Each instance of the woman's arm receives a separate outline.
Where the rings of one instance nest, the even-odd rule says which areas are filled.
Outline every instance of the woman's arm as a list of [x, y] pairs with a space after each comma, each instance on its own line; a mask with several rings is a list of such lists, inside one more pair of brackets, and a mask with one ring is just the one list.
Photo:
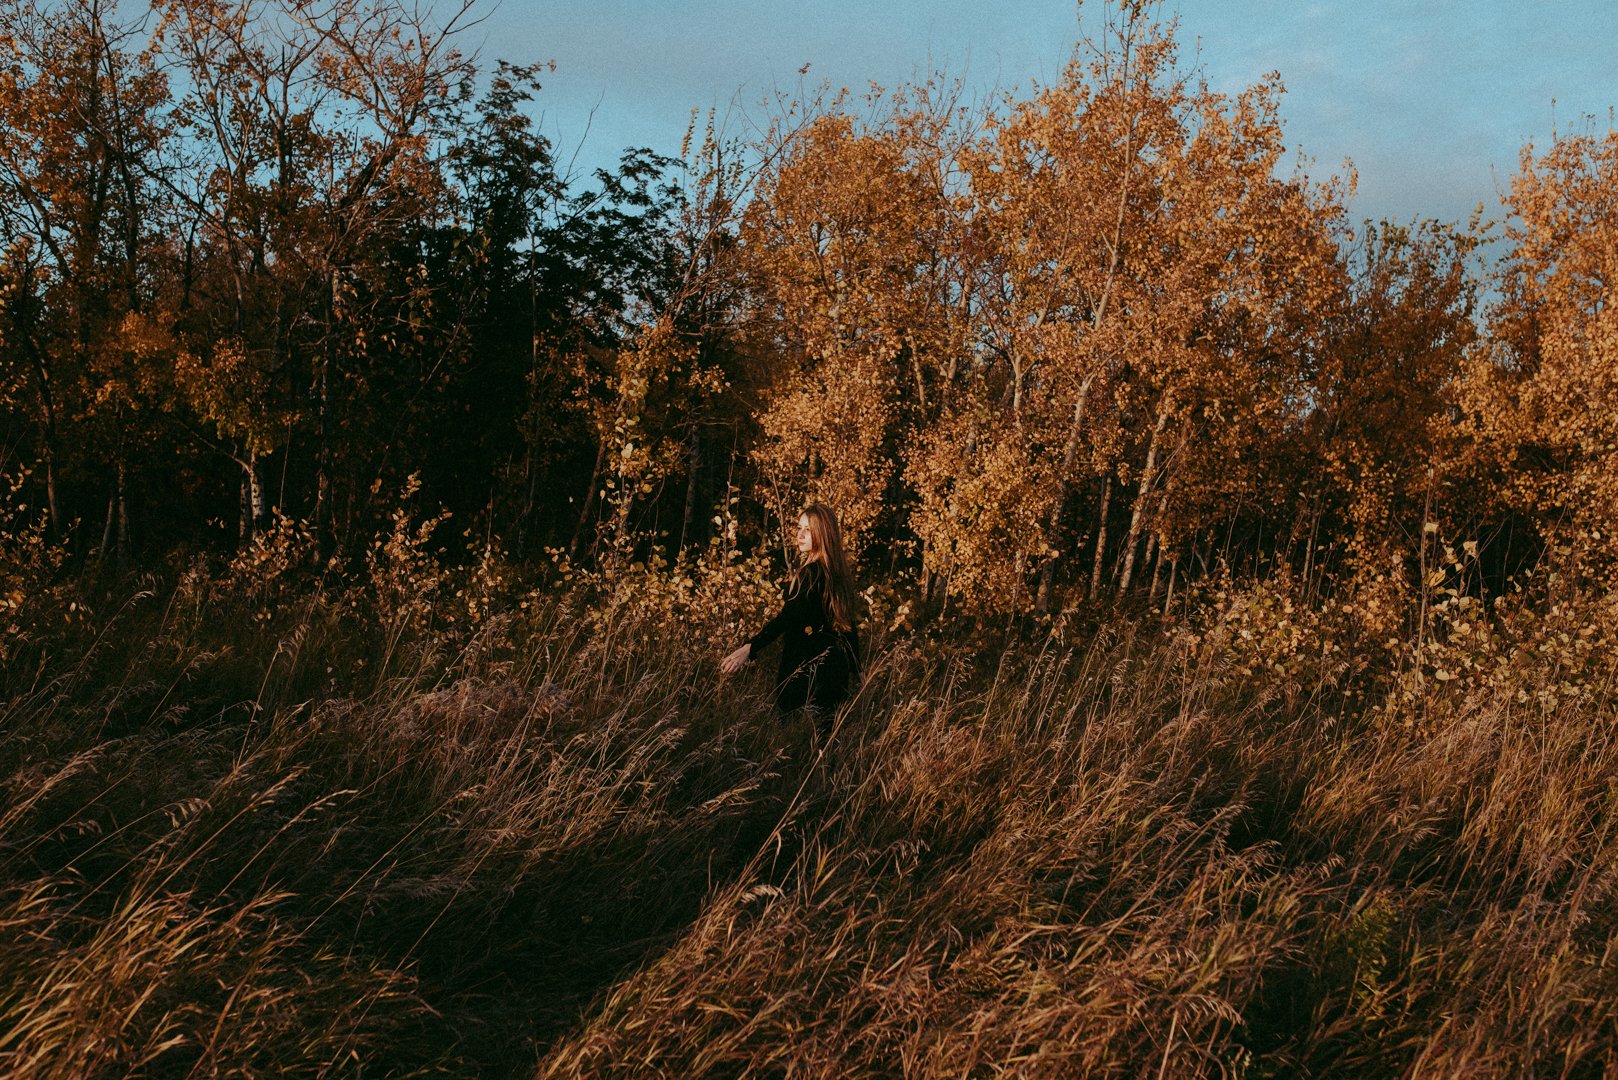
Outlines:
[[756, 653], [775, 641], [790, 623], [794, 608], [800, 598], [790, 594], [790, 589], [778, 613], [766, 622], [763, 627], [748, 640], [747, 645]]
[[732, 674], [795, 624], [812, 625], [824, 617], [820, 612], [822, 604], [819, 579], [811, 575], [808, 579], [789, 584], [785, 589], [781, 609], [752, 637], [722, 660], [720, 666], [724, 674]]

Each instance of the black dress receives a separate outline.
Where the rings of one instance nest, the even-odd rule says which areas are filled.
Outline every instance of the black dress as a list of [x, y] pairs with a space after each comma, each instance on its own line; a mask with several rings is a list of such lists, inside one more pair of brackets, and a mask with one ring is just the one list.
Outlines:
[[828, 573], [817, 561], [802, 568], [784, 590], [782, 609], [749, 641], [751, 659], [778, 637], [782, 639], [782, 650], [775, 688], [775, 706], [785, 713], [807, 705], [824, 716], [829, 716], [857, 687], [860, 669], [857, 630], [839, 631], [832, 626], [827, 599]]

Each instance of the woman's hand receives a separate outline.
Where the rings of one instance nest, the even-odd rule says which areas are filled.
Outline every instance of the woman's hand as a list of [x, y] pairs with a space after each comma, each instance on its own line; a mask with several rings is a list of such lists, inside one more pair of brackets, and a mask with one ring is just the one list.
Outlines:
[[742, 668], [750, 659], [751, 647], [750, 643], [745, 643], [723, 658], [719, 665], [723, 674], [728, 675], [733, 674]]

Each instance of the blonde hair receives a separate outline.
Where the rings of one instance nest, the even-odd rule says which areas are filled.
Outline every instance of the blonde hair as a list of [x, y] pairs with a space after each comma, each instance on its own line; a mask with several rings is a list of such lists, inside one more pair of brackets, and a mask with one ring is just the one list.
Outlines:
[[807, 521], [812, 543], [810, 550], [803, 555], [803, 570], [817, 561], [826, 570], [828, 580], [825, 593], [827, 614], [834, 629], [845, 632], [854, 629], [855, 595], [850, 563], [841, 539], [840, 529], [834, 512], [822, 503], [811, 503], [804, 508], [803, 516]]

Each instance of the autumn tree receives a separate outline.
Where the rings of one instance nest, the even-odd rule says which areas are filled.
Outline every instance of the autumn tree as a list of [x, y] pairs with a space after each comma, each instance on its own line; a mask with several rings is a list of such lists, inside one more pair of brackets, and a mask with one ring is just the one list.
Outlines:
[[1130, 592], [1145, 560], [1156, 573], [1165, 551], [1214, 526], [1213, 505], [1182, 496], [1186, 484], [1215, 485], [1223, 508], [1250, 497], [1262, 448], [1302, 421], [1307, 346], [1317, 314], [1334, 294], [1339, 190], [1280, 173], [1279, 84], [1273, 78], [1231, 99], [1194, 84], [1178, 66], [1172, 32], [1129, 4], [1111, 15], [1102, 38], [1071, 62], [1057, 82], [988, 116], [903, 106], [928, 100], [925, 89], [892, 96], [889, 111], [864, 122], [833, 110], [796, 136], [741, 232], [769, 325], [779, 383], [763, 416], [765, 470], [840, 503], [858, 531], [876, 531], [918, 549], [925, 572], [971, 603], [990, 608], [1052, 605], [1057, 587]]
[[1317, 565], [1321, 542], [1337, 543], [1349, 559], [1348, 570], [1383, 568], [1390, 546], [1405, 547], [1432, 508], [1452, 440], [1448, 397], [1477, 338], [1474, 310], [1478, 286], [1471, 263], [1479, 241], [1478, 229], [1428, 221], [1409, 226], [1367, 223], [1345, 252], [1341, 293], [1321, 323], [1322, 333], [1311, 351], [1306, 422], [1299, 441], [1290, 448], [1291, 460], [1272, 466], [1299, 494], [1291, 538], [1305, 547], [1305, 566]]
[[1565, 134], [1542, 154], [1527, 146], [1505, 202], [1510, 212], [1504, 235], [1511, 247], [1497, 274], [1499, 298], [1489, 311], [1487, 344], [1473, 351], [1454, 398], [1470, 443], [1465, 465], [1497, 487], [1504, 510], [1522, 512], [1545, 534], [1610, 553], [1618, 510], [1618, 295], [1618, 132]]
[[836, 505], [856, 543], [878, 539], [906, 547], [904, 469], [910, 448], [933, 424], [969, 364], [969, 312], [974, 291], [962, 253], [970, 210], [962, 198], [960, 158], [973, 129], [949, 88], [932, 82], [890, 95], [873, 95], [874, 120], [859, 122], [838, 103], [796, 126], [783, 125], [765, 149], [771, 162], [741, 225], [740, 242], [756, 313], [747, 330], [751, 348], [771, 373], [767, 402], [760, 418], [764, 438], [756, 453], [777, 512], [790, 516], [792, 504], [812, 494]]
[[745, 142], [724, 133], [711, 109], [700, 129], [695, 109], [682, 148], [669, 240], [672, 275], [663, 305], [664, 321], [687, 350], [690, 360], [682, 375], [680, 425], [670, 433], [681, 441], [685, 486], [674, 544], [682, 550], [699, 545], [712, 536], [723, 515], [708, 516], [709, 508], [729, 511], [735, 487], [737, 456], [752, 440], [757, 421], [752, 408], [763, 387], [758, 366], [744, 345], [747, 310], [744, 262], [738, 257], [736, 227], [739, 212], [763, 170], [748, 154]]
[[[1161, 165], [1183, 135], [1176, 108], [1185, 90], [1172, 75], [1172, 41], [1126, 9], [1088, 56], [1076, 55], [1057, 83], [1010, 107], [970, 159], [972, 194], [982, 216], [983, 296], [980, 324], [988, 362], [974, 368], [975, 420], [968, 420], [944, 456], [960, 464], [925, 491], [939, 533], [929, 545], [941, 572], [960, 591], [1023, 604], [1030, 572], [1038, 572], [1036, 604], [1049, 605], [1059, 562], [1076, 563], [1078, 541], [1090, 540], [1092, 569], [1097, 575], [1107, 554], [1107, 511], [1113, 505], [1114, 459], [1123, 449], [1123, 379], [1129, 358], [1144, 351], [1132, 337], [1148, 301], [1141, 291], [1154, 247], [1145, 234], [1163, 205]], [[1085, 529], [1074, 528], [1072, 498], [1086, 486], [1097, 493]]]
[[[396, 313], [368, 323], [375, 309], [361, 284], [364, 269], [408, 223], [431, 217], [442, 186], [432, 155], [471, 67], [455, 46], [455, 31], [467, 11], [465, 4], [436, 14], [393, 1], [342, 0], [316, 9], [287, 0], [158, 0], [156, 42], [179, 88], [173, 121], [184, 137], [170, 142], [172, 188], [198, 223], [186, 259], [187, 327], [201, 363], [225, 389], [194, 401], [243, 470], [243, 534], [252, 535], [267, 509], [260, 459], [286, 443], [292, 423], [307, 409], [315, 477], [313, 509], [323, 535], [332, 524], [337, 437], [355, 369], [398, 330]], [[231, 403], [231, 387], [244, 396]]]
[[99, 488], [107, 506], [103, 548], [127, 538], [129, 456], [150, 448], [152, 431], [141, 415], [152, 403], [143, 374], [128, 361], [149, 347], [163, 320], [153, 309], [162, 282], [165, 225], [153, 180], [155, 149], [165, 135], [166, 82], [142, 44], [138, 20], [123, 20], [111, 2], [74, 0], [44, 8], [30, 0], [9, 0], [0, 6], [0, 221], [5, 299], [0, 318], [0, 361], [8, 367], [11, 402], [29, 422], [37, 445], [49, 518], [59, 533], [83, 508], [65, 504], [61, 487], [65, 441], [92, 448], [92, 456], [71, 463], [96, 474], [81, 476], [84, 488]]

